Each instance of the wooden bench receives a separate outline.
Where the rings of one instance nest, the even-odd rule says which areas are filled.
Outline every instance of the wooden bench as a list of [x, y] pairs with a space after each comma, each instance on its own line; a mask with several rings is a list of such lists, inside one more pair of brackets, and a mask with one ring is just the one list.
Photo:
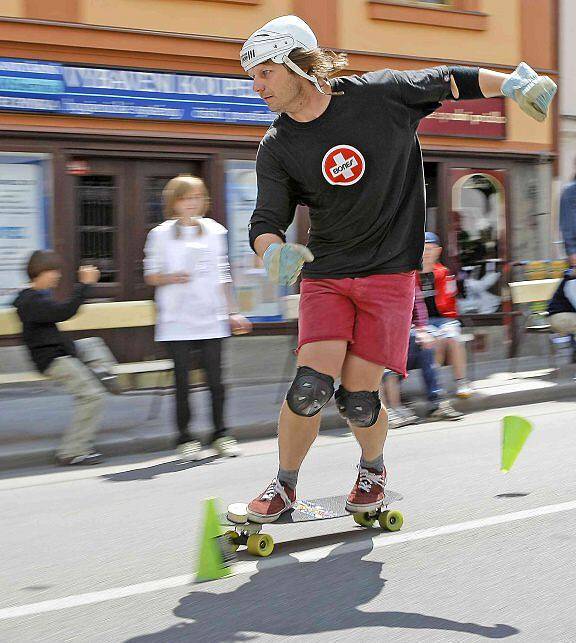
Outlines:
[[[512, 305], [521, 305], [547, 302], [552, 298], [562, 279], [540, 279], [509, 283]], [[523, 334], [536, 334], [545, 336], [549, 359], [556, 369], [554, 346], [550, 339], [550, 335], [554, 333], [547, 318], [549, 314], [545, 311], [521, 311], [522, 319], [519, 340], [519, 347], [513, 357], [513, 371], [517, 372], [517, 360], [519, 356]]]
[[[155, 306], [153, 301], [131, 301], [127, 302], [108, 302], [83, 304], [73, 318], [58, 324], [59, 329], [63, 331], [79, 331], [150, 326], [155, 324]], [[118, 377], [124, 394], [131, 395], [154, 393], [149, 414], [149, 420], [157, 414], [162, 395], [173, 391], [173, 360], [160, 359], [130, 363], [114, 364], [109, 370]], [[19, 337], [22, 331], [21, 322], [14, 308], [0, 309], [0, 336]], [[0, 373], [0, 385], [13, 385], [48, 381], [48, 378], [36, 371], [27, 371], [14, 373]], [[196, 388], [203, 385], [203, 372], [200, 368], [190, 372], [190, 385]]]

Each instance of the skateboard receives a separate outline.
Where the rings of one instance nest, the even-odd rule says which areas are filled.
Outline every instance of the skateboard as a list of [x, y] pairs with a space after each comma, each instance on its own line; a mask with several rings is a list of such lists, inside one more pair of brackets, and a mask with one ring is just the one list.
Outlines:
[[268, 533], [261, 533], [263, 528], [268, 525], [285, 524], [340, 518], [351, 516], [357, 525], [368, 528], [373, 527], [376, 521], [384, 531], [398, 531], [403, 525], [403, 514], [399, 511], [386, 508], [393, 503], [403, 499], [402, 494], [386, 489], [382, 506], [378, 509], [371, 512], [352, 513], [346, 510], [346, 504], [347, 496], [343, 495], [309, 500], [298, 500], [290, 510], [284, 513], [273, 523], [258, 523], [250, 521], [247, 517], [247, 503], [236, 503], [229, 505], [227, 513], [221, 516], [220, 524], [229, 528], [222, 536], [228, 541], [229, 548], [235, 553], [240, 546], [246, 546], [249, 554], [262, 557], [267, 557], [273, 552], [274, 546], [273, 538]]

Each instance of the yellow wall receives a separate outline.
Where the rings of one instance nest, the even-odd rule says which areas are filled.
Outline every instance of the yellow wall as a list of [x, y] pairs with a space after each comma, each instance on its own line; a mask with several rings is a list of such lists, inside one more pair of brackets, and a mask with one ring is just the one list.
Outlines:
[[23, 17], [24, 13], [23, 0], [0, 0], [0, 16], [5, 17]]
[[373, 51], [421, 57], [506, 64], [516, 64], [520, 57], [521, 37], [520, 38], [519, 0], [483, 0], [482, 10], [489, 15], [488, 28], [483, 31], [479, 31], [369, 19], [369, 3], [365, 0], [344, 0], [339, 3], [339, 15], [340, 47], [349, 50]]
[[[345, 0], [339, 4], [340, 9], [339, 22], [341, 48], [350, 50], [369, 51], [443, 60], [457, 60], [466, 63], [503, 64], [515, 67], [521, 59], [520, 6], [519, 0], [483, 0], [482, 10], [489, 15], [488, 30], [476, 31], [369, 19], [368, 14], [368, 2], [364, 0]], [[549, 118], [544, 124], [537, 124], [520, 110], [513, 101], [507, 101], [507, 141], [551, 145], [553, 141], [553, 119]], [[398, 61], [398, 67], [405, 67], [402, 62]]]
[[553, 141], [553, 133], [554, 119], [550, 115], [542, 124], [535, 121], [523, 112], [517, 104], [510, 100], [506, 100], [507, 119], [507, 140], [529, 143], [547, 144], [552, 145]]
[[246, 37], [267, 21], [277, 16], [292, 13], [292, 0], [265, 0], [261, 4], [249, 5], [191, 0], [82, 0], [80, 15], [81, 22], [89, 24], [215, 36], [238, 38]]

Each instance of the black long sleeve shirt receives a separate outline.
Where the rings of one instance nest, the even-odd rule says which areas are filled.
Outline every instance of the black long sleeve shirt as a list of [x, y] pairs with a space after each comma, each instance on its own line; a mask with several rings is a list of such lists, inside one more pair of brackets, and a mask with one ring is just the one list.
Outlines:
[[68, 355], [72, 356], [76, 355], [73, 342], [60, 331], [56, 324], [74, 316], [85, 299], [89, 287], [84, 284], [76, 284], [72, 297], [68, 301], [59, 302], [52, 297], [49, 291], [44, 291], [31, 288], [25, 289], [20, 292], [14, 302], [18, 314], [23, 325], [23, 340], [28, 348], [33, 361], [40, 372], [44, 372], [55, 358]]
[[405, 71], [384, 70], [330, 80], [334, 92], [343, 91], [344, 95], [333, 97], [324, 113], [310, 122], [297, 122], [284, 113], [275, 120], [261, 142], [257, 157], [258, 198], [250, 226], [251, 245], [260, 234], [273, 233], [283, 237], [294, 216], [296, 206], [301, 203], [309, 207], [311, 227], [308, 246], [316, 259], [304, 265], [303, 276], [314, 278], [344, 278], [409, 271], [421, 268], [425, 222], [425, 191], [421, 151], [416, 131], [420, 120], [437, 109], [443, 100], [452, 98], [449, 67], [440, 66], [428, 69]]

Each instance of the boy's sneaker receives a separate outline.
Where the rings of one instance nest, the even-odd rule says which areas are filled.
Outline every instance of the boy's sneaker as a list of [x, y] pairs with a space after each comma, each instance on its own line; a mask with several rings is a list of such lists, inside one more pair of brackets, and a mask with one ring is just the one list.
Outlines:
[[236, 457], [241, 456], [242, 452], [240, 448], [236, 439], [230, 436], [223, 436], [216, 439], [212, 444], [212, 448], [217, 451], [218, 455], [222, 457]]
[[193, 440], [179, 445], [178, 444], [177, 451], [181, 459], [187, 461], [196, 461], [200, 459], [201, 455], [202, 446], [200, 442], [195, 440]]
[[294, 504], [296, 497], [296, 491], [288, 486], [281, 483], [275, 478], [268, 486], [263, 493], [249, 503], [247, 510], [248, 519], [257, 523], [269, 523], [275, 521], [283, 513], [291, 508]]
[[359, 472], [357, 480], [347, 499], [346, 506], [346, 510], [352, 513], [359, 512], [368, 512], [376, 510], [382, 505], [384, 498], [384, 490], [386, 479], [386, 469], [380, 471], [368, 469], [358, 466]]
[[437, 408], [430, 413], [428, 417], [435, 420], [446, 420], [453, 421], [461, 419], [464, 417], [464, 414], [460, 412], [453, 408], [449, 401], [445, 400], [440, 402]]
[[412, 412], [411, 410], [404, 406], [398, 406], [400, 407], [388, 409], [388, 428], [395, 429], [410, 425], [419, 423], [419, 417]]
[[473, 389], [470, 383], [466, 378], [461, 378], [463, 379], [457, 380], [457, 389], [456, 394], [458, 398], [466, 399], [470, 397], [473, 393]]
[[104, 460], [102, 454], [96, 452], [92, 452], [87, 454], [82, 454], [75, 456], [64, 456], [56, 455], [56, 461], [59, 466], [77, 466], [94, 465], [102, 463]]

